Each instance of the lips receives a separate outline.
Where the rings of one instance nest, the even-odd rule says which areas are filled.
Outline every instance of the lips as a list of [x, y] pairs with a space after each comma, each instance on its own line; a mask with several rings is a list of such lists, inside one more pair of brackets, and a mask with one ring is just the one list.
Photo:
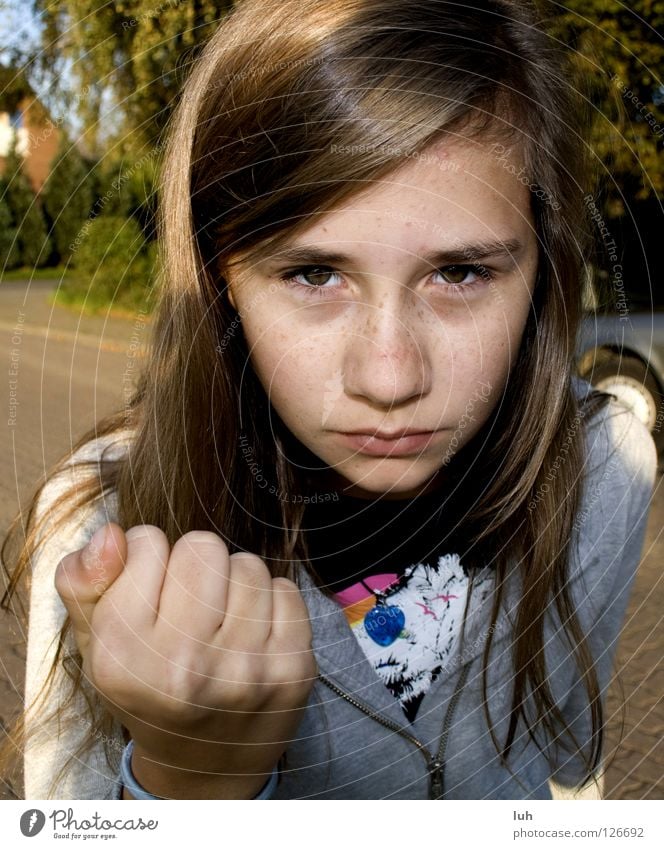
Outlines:
[[340, 437], [351, 447], [360, 453], [375, 456], [403, 456], [421, 452], [441, 431], [426, 432], [410, 430], [400, 437], [385, 439], [373, 432], [369, 433], [339, 433]]
[[403, 429], [398, 431], [386, 432], [382, 432], [375, 429], [367, 429], [365, 430], [358, 430], [350, 432], [344, 432], [353, 435], [366, 435], [373, 436], [379, 439], [388, 440], [395, 440], [406, 436], [423, 434], [434, 432], [421, 429]]

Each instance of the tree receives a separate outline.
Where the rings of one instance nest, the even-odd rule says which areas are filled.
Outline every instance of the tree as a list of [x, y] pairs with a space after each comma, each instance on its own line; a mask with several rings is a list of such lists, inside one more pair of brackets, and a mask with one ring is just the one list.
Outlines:
[[6, 185], [5, 179], [0, 179], [0, 272], [14, 268], [20, 265], [20, 257], [16, 235], [16, 231], [12, 226], [12, 215], [5, 199]]
[[561, 5], [546, 0], [540, 4], [546, 12], [551, 34], [570, 50], [579, 79], [569, 81], [588, 90], [594, 113], [591, 140], [601, 179], [600, 192], [595, 200], [605, 226], [598, 234], [598, 246], [602, 257], [596, 275], [615, 303], [613, 287], [623, 280], [629, 309], [650, 309], [654, 306], [662, 307], [661, 279], [664, 274], [664, 260], [656, 247], [664, 225], [664, 83], [661, 75], [664, 64], [664, 0], [633, 0], [628, 5], [617, 0], [571, 0]]
[[617, 0], [568, 0], [564, 5], [547, 1], [540, 4], [546, 15], [549, 33], [572, 51], [573, 62], [579, 75], [578, 84], [583, 80], [595, 109], [592, 137], [592, 145], [605, 174], [606, 212], [609, 217], [623, 216], [631, 199], [643, 201], [664, 196], [664, 81], [662, 75], [664, 64], [664, 0], [634, 0], [628, 5]]
[[79, 303], [84, 302], [88, 307], [97, 308], [111, 305], [132, 310], [144, 308], [151, 310], [157, 259], [155, 242], [146, 243], [140, 227], [134, 218], [124, 218], [106, 214], [102, 214], [86, 222], [79, 236], [72, 260], [74, 275], [63, 282], [58, 298]]
[[34, 101], [31, 106], [35, 120], [45, 122], [48, 117], [46, 110], [35, 96], [35, 92], [26, 78], [24, 70], [17, 64], [0, 64], [0, 111], [7, 112], [11, 114], [17, 111], [22, 101], [27, 100]]
[[50, 173], [41, 191], [45, 211], [50, 219], [52, 237], [60, 260], [66, 264], [70, 256], [75, 239], [89, 215], [94, 197], [90, 164], [85, 161], [77, 149], [69, 141], [66, 134], [62, 133], [57, 154], [52, 164]]
[[61, 88], [61, 99], [75, 109], [83, 124], [91, 156], [102, 156], [111, 146], [107, 131], [108, 117], [102, 125], [103, 97], [110, 98], [114, 110], [121, 113], [116, 139], [123, 154], [143, 152], [156, 144], [186, 72], [186, 67], [202, 44], [213, 32], [219, 20], [232, 7], [232, 0], [189, 0], [185, 2], [145, 0], [33, 0], [33, 8], [42, 22], [42, 50], [32, 60], [33, 72], [48, 77], [56, 85], [73, 74], [76, 82], [76, 94]]
[[11, 225], [16, 231], [20, 264], [28, 267], [41, 267], [47, 263], [51, 254], [52, 244], [48, 234], [40, 201], [35, 195], [22, 167], [22, 159], [16, 152], [14, 143], [6, 159], [4, 176], [7, 186], [4, 196], [12, 219]]

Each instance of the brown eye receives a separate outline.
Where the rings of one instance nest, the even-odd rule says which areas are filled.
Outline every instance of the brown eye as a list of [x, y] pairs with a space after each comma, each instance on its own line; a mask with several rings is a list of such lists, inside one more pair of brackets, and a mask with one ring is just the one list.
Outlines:
[[456, 265], [439, 269], [439, 273], [450, 283], [456, 285], [463, 283], [469, 273], [471, 267], [467, 265]]
[[330, 284], [329, 278], [337, 274], [333, 269], [329, 269], [323, 266], [304, 266], [293, 269], [282, 274], [281, 279], [288, 284], [303, 290], [316, 291], [334, 289], [339, 287]]
[[312, 270], [305, 270], [300, 272], [300, 276], [306, 279], [308, 283], [314, 286], [324, 286], [332, 272], [323, 270], [318, 270], [315, 266]]

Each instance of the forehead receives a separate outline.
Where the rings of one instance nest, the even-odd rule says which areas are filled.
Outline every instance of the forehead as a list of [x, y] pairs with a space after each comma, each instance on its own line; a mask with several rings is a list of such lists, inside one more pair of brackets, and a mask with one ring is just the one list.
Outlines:
[[469, 232], [485, 237], [503, 228], [524, 230], [532, 222], [531, 193], [520, 154], [494, 142], [476, 143], [454, 141], [435, 145], [411, 157], [396, 170], [359, 191], [337, 208], [320, 217], [305, 233], [308, 238], [315, 238], [326, 233], [330, 236], [389, 233], [391, 239], [400, 232], [408, 242], [413, 241], [408, 231], [425, 235], [447, 233], [452, 240], [463, 232], [465, 238]]
[[400, 254], [424, 254], [434, 249], [452, 249], [460, 244], [516, 240], [525, 243], [535, 238], [529, 183], [520, 149], [488, 138], [476, 140], [449, 137], [438, 141], [416, 154], [409, 155], [405, 162], [386, 175], [360, 188], [336, 207], [308, 219], [306, 227], [298, 227], [296, 234], [275, 246], [257, 247], [247, 257], [249, 266], [275, 256], [286, 246], [362, 243], [367, 251], [382, 251], [386, 258], [394, 259]]

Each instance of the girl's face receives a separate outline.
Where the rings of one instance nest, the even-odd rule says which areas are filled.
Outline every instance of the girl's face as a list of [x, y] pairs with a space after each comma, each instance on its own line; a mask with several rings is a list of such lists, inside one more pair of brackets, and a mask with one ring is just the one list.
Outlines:
[[[526, 323], [537, 272], [538, 248], [526, 178], [520, 178], [518, 156], [488, 142], [481, 144], [447, 140], [437, 144], [328, 214], [312, 219], [310, 227], [285, 248], [251, 266], [239, 265], [227, 275], [230, 301], [238, 312], [253, 367], [273, 407], [297, 439], [323, 461], [320, 495], [328, 484], [360, 498], [406, 498], [433, 490], [444, 482], [445, 468], [454, 453], [476, 434], [498, 405]], [[347, 433], [390, 434], [408, 429], [427, 434], [394, 442]]]

